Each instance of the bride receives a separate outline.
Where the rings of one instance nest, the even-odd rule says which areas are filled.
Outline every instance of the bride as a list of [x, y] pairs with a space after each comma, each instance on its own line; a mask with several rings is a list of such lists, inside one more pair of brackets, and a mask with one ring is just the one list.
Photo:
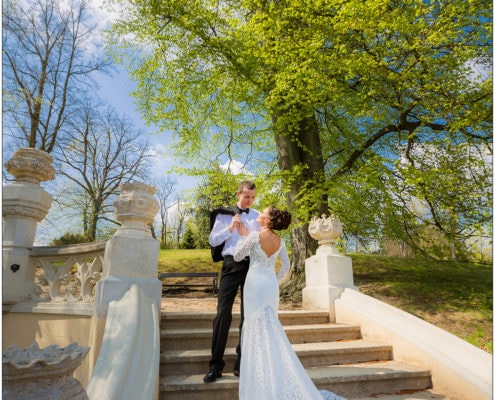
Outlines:
[[[250, 256], [250, 265], [244, 288], [244, 324], [242, 330], [240, 382], [239, 380], [239, 400], [316, 400], [320, 399], [331, 400], [346, 400], [330, 391], [317, 389], [304, 369], [289, 341], [278, 318], [279, 292], [279, 283], [289, 270], [290, 263], [284, 240], [273, 231], [287, 229], [290, 224], [291, 216], [288, 212], [269, 207], [259, 214], [257, 220], [261, 228], [260, 232], [249, 232], [244, 225], [237, 226], [241, 238], [236, 247], [234, 257], [236, 262]], [[275, 274], [275, 262], [280, 257], [282, 268]]]

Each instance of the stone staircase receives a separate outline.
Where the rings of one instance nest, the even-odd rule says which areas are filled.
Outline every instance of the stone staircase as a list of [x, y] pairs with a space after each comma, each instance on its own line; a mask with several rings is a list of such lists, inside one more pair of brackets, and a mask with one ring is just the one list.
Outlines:
[[[432, 385], [429, 371], [394, 361], [392, 346], [385, 344], [362, 340], [359, 326], [329, 323], [329, 313], [317, 311], [294, 310], [296, 311], [280, 311], [279, 316], [288, 337], [302, 363], [318, 388], [327, 389], [349, 399], [371, 397], [375, 399], [383, 398], [378, 394], [412, 393], [429, 389]], [[215, 314], [210, 312], [162, 312], [161, 332], [160, 399], [175, 400], [230, 400], [238, 398], [238, 378], [232, 374], [236, 346], [238, 338], [239, 313], [234, 313], [231, 331], [225, 355], [226, 366], [223, 377], [211, 384], [204, 384], [202, 380], [208, 369], [212, 331], [212, 322]]]

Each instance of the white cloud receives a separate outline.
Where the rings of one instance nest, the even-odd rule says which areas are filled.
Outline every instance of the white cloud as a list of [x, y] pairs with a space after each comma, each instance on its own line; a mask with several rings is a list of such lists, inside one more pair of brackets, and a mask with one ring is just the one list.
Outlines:
[[172, 160], [170, 156], [170, 152], [166, 146], [160, 143], [154, 143], [150, 148], [148, 153], [152, 159], [152, 168], [151, 166], [153, 176], [161, 176], [168, 171], [172, 165]]
[[226, 171], [228, 171], [235, 175], [243, 174], [252, 175], [252, 173], [246, 169], [245, 168], [244, 164], [236, 160], [231, 160], [220, 166], [220, 168]]

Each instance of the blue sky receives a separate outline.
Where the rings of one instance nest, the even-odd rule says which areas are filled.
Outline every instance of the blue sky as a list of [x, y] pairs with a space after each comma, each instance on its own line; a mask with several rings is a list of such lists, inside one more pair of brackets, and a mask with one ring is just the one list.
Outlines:
[[[169, 146], [171, 139], [167, 134], [159, 133], [157, 128], [146, 126], [135, 106], [134, 100], [131, 95], [136, 86], [129, 77], [123, 67], [116, 67], [116, 71], [110, 76], [106, 74], [100, 73], [96, 76], [97, 81], [100, 86], [99, 96], [112, 106], [121, 114], [125, 114], [134, 121], [137, 129], [140, 129], [147, 133], [147, 140], [149, 141], [154, 158], [152, 170], [152, 178], [158, 178], [168, 174], [176, 161], [173, 156], [169, 151]], [[194, 188], [198, 182], [197, 178], [185, 176], [178, 176], [172, 173], [177, 179], [177, 189], [180, 191]]]
[[[171, 139], [164, 134], [157, 134], [158, 130], [153, 127], [147, 127], [136, 109], [133, 98], [130, 94], [135, 89], [135, 84], [130, 79], [124, 69], [117, 67], [114, 73], [110, 75], [100, 73], [95, 77], [100, 87], [98, 94], [107, 104], [112, 106], [121, 114], [127, 115], [135, 124], [136, 128], [148, 132], [147, 136], [154, 158], [151, 170], [152, 174], [149, 181], [142, 183], [153, 184], [152, 180], [168, 174], [175, 161], [167, 149]], [[80, 226], [74, 224], [74, 218], [79, 218], [62, 210], [53, 202], [50, 211], [46, 218], [38, 226], [34, 244], [39, 246], [47, 245], [51, 239], [59, 237], [66, 232], [80, 232]], [[195, 188], [197, 184], [197, 178], [172, 174], [177, 180], [176, 191], [180, 192]]]
[[[100, 86], [99, 96], [116, 109], [120, 114], [125, 114], [133, 120], [137, 128], [142, 130], [148, 133], [147, 138], [155, 155], [152, 178], [160, 177], [168, 174], [176, 161], [169, 150], [169, 145], [171, 141], [171, 137], [166, 134], [158, 134], [158, 129], [145, 126], [144, 122], [137, 110], [133, 99], [130, 94], [135, 88], [136, 84], [132, 82], [127, 73], [125, 67], [116, 65], [115, 70], [111, 76], [102, 73], [95, 77]], [[93, 7], [93, 12], [94, 22], [103, 29], [109, 25], [120, 13], [115, 11], [111, 12], [101, 4], [109, 4], [102, 0], [88, 0]], [[177, 179], [177, 190], [181, 191], [195, 188], [199, 182], [198, 178], [186, 176], [180, 176], [174, 175]], [[229, 170], [234, 174], [244, 172], [244, 166], [240, 161], [233, 160], [229, 166], [228, 161], [222, 167]], [[97, 30], [93, 37], [93, 47], [90, 46], [89, 51], [100, 52], [103, 47], [101, 42], [102, 36]]]
[[[186, 176], [179, 176], [171, 172], [176, 161], [169, 149], [171, 139], [170, 135], [158, 133], [158, 128], [146, 126], [137, 109], [131, 95], [137, 84], [132, 82], [123, 66], [115, 65], [111, 74], [97, 73], [94, 77], [99, 85], [98, 96], [111, 106], [121, 115], [125, 115], [132, 120], [136, 128], [146, 133], [151, 152], [154, 156], [154, 159], [149, 180], [143, 183], [153, 184], [153, 180], [171, 174], [177, 180], [176, 192], [186, 191], [195, 188], [199, 182], [199, 178]], [[68, 215], [57, 207], [53, 202], [52, 207], [45, 220], [39, 224], [34, 245], [46, 245], [48, 241], [68, 231], [79, 231], [78, 227], [74, 226], [74, 216]], [[105, 0], [89, 0], [91, 19], [90, 23], [96, 24], [97, 28], [92, 33], [92, 37], [86, 44], [86, 51], [89, 57], [100, 55], [104, 47], [102, 41], [103, 36], [100, 30], [106, 28], [117, 13], [110, 13], [100, 6]], [[62, 7], [69, 4], [59, 0]]]

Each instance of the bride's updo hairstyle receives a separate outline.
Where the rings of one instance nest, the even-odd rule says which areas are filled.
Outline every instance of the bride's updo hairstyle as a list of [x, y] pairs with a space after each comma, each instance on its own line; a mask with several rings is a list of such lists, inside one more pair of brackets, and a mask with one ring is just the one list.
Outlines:
[[271, 229], [276, 230], [283, 230], [288, 228], [291, 222], [291, 215], [288, 211], [280, 210], [272, 206], [268, 208], [270, 218], [269, 223]]

